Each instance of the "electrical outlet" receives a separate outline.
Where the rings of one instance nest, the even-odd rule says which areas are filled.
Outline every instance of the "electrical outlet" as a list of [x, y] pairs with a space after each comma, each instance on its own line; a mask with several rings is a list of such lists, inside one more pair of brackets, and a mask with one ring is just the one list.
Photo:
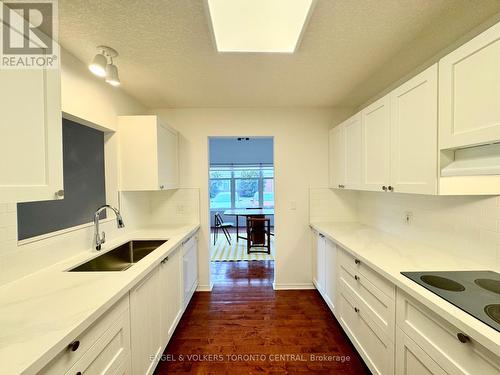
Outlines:
[[413, 213], [411, 211], [407, 211], [406, 213], [405, 211], [404, 217], [405, 223], [408, 225], [410, 225], [412, 221], [413, 217]]

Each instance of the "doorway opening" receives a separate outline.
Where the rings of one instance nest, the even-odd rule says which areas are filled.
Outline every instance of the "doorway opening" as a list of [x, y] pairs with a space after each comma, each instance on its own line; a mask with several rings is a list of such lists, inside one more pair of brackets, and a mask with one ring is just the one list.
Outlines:
[[274, 270], [274, 260], [276, 252], [274, 241], [275, 232], [274, 223], [274, 137], [255, 137], [241, 136], [239, 137], [209, 137], [209, 174], [210, 244], [210, 254], [212, 279], [215, 283], [222, 281], [220, 276], [234, 268], [245, 278], [252, 274], [240, 271], [252, 269], [252, 262], [266, 262], [266, 267]]

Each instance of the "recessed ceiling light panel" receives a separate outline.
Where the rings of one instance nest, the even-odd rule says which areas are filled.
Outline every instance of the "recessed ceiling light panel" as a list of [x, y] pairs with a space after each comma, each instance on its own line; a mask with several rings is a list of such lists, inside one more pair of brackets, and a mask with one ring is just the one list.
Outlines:
[[310, 11], [314, 0], [207, 0], [218, 52], [262, 52], [293, 53], [296, 48]]

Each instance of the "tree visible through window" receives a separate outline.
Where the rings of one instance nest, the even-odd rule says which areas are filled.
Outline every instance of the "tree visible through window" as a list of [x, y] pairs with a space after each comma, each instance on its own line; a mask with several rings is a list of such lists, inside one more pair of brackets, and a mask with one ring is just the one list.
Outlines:
[[274, 207], [274, 170], [272, 166], [266, 165], [218, 165], [210, 167], [210, 209], [218, 209], [263, 207], [270, 208]]

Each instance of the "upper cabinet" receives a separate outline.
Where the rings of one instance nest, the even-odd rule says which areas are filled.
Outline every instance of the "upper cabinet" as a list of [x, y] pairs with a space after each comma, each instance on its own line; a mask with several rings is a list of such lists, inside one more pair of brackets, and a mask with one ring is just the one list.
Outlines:
[[[32, 69], [14, 68], [0, 70], [0, 111], [1, 115], [0, 130], [0, 203], [48, 200], [63, 198], [62, 130], [60, 69]], [[0, 3], [0, 13], [4, 14], [4, 5]], [[12, 33], [16, 33], [15, 29], [11, 29]], [[6, 24], [2, 27], [10, 27]]]
[[362, 139], [361, 118], [360, 114], [357, 114], [330, 130], [330, 152], [329, 156], [330, 160], [329, 164], [330, 168], [330, 187], [335, 188], [341, 188], [356, 189], [361, 186], [362, 176], [362, 157], [361, 153], [362, 145]]
[[[376, 101], [346, 121], [332, 129], [330, 136], [330, 170], [331, 176], [343, 175], [342, 183], [331, 185], [331, 187], [374, 191], [431, 194], [437, 194], [437, 130], [437, 63], [382, 98]], [[333, 135], [333, 130], [343, 135], [343, 143], [337, 135]]]
[[157, 116], [151, 115], [143, 116], [119, 116], [120, 159], [120, 189], [124, 191], [148, 191], [173, 189], [178, 188], [179, 179], [178, 156], [178, 134], [176, 130], [161, 122]]
[[500, 93], [500, 24], [497, 24], [446, 56], [439, 63], [439, 99], [440, 149], [448, 149], [500, 141], [500, 107], [499, 103]]
[[427, 194], [437, 194], [437, 82], [438, 74], [437, 65], [434, 65], [396, 89], [390, 94], [391, 106], [391, 182], [390, 186], [397, 192]]
[[359, 189], [362, 185], [362, 169], [363, 165], [362, 160], [362, 127], [361, 116], [360, 114], [356, 114], [343, 123], [345, 144], [344, 151], [345, 175], [344, 187], [350, 189]]
[[330, 187], [341, 188], [345, 183], [345, 150], [344, 127], [340, 125], [334, 128], [330, 129], [329, 134], [329, 169], [330, 167], [329, 176], [330, 180], [329, 185]]
[[368, 106], [361, 112], [362, 124], [362, 153], [363, 189], [377, 191], [382, 190], [386, 191], [387, 187], [390, 183], [390, 97], [386, 96]]

